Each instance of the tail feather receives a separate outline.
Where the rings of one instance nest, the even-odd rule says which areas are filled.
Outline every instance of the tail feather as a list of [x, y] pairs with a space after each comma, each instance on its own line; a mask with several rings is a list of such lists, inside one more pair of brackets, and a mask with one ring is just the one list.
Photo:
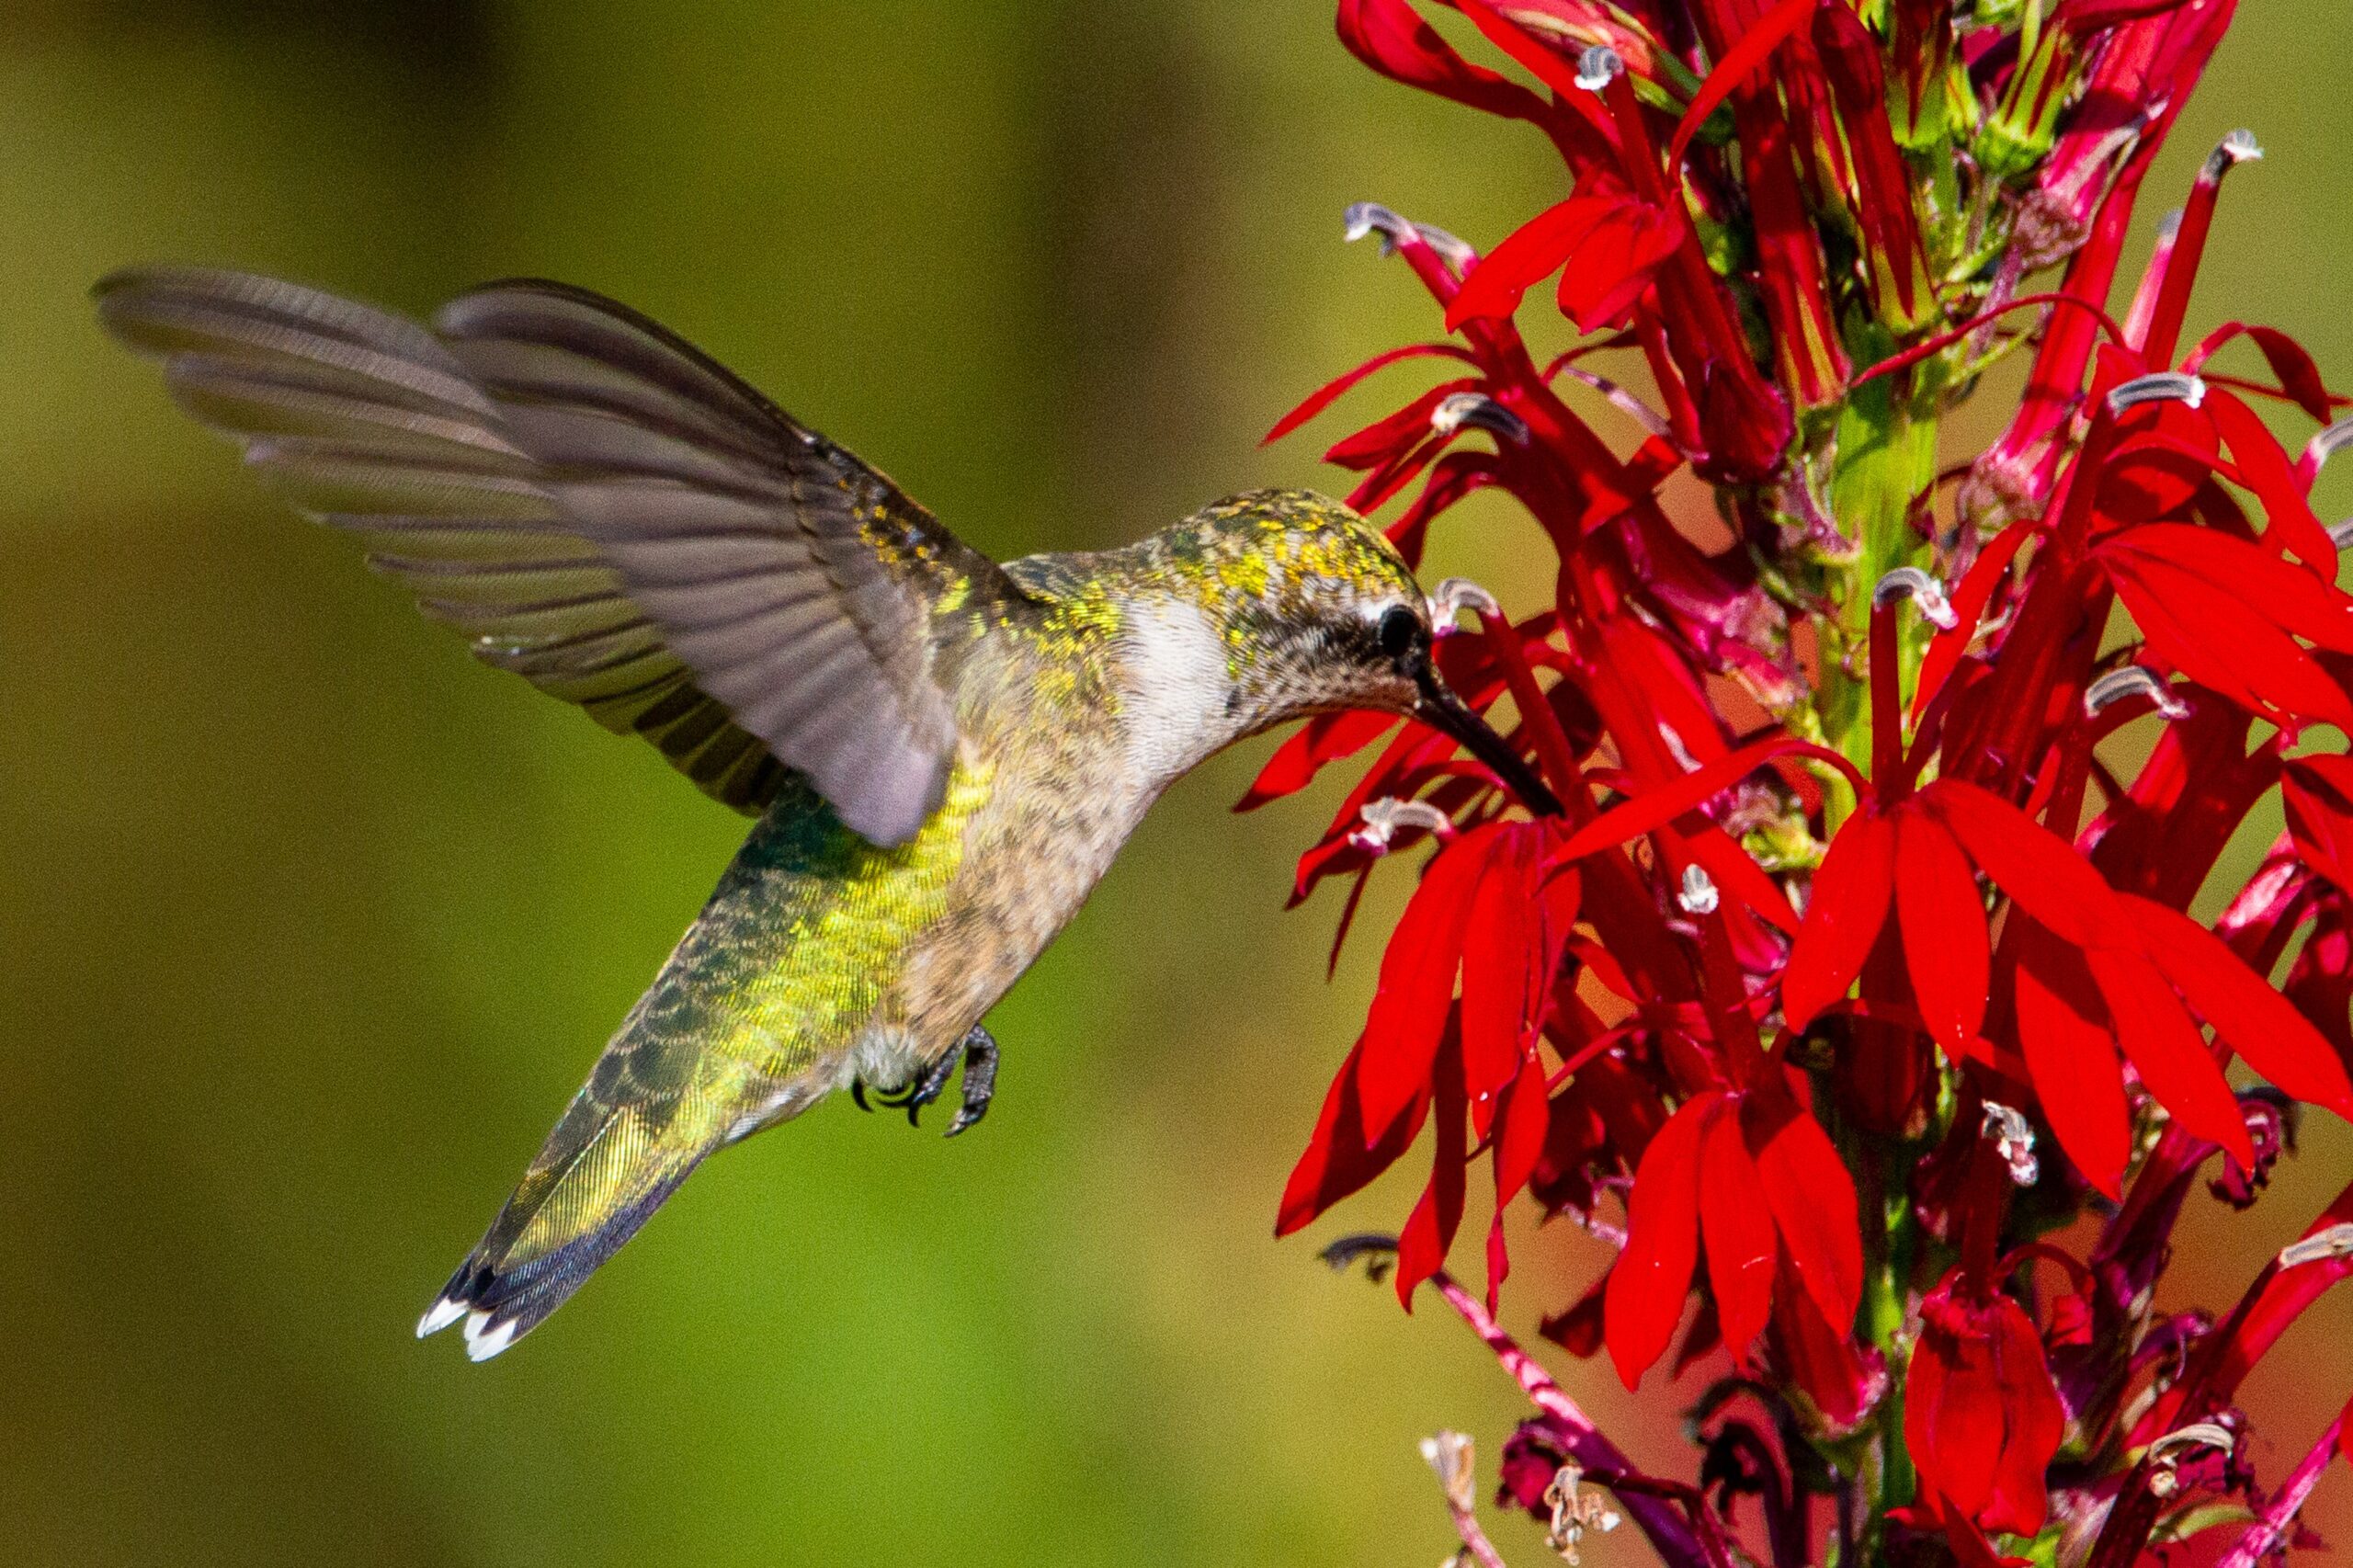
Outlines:
[[483, 1240], [459, 1267], [416, 1328], [421, 1338], [463, 1320], [467, 1352], [477, 1362], [495, 1356], [543, 1321], [631, 1236], [699, 1163], [710, 1145], [703, 1139], [678, 1140], [673, 1128], [649, 1121], [643, 1106], [604, 1106], [585, 1091], [569, 1110]]

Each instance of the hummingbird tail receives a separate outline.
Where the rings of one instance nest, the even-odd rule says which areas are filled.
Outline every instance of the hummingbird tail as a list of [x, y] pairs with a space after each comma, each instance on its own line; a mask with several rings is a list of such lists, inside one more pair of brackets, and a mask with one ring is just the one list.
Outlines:
[[679, 1145], [665, 1138], [636, 1107], [602, 1105], [585, 1091], [574, 1103], [484, 1237], [459, 1267], [417, 1325], [420, 1338], [463, 1320], [467, 1353], [476, 1362], [494, 1357], [543, 1321], [640, 1228], [709, 1152], [700, 1142]]

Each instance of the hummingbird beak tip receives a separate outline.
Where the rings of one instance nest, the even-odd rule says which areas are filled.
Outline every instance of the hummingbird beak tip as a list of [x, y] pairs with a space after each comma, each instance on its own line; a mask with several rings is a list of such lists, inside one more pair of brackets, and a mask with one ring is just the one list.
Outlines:
[[1557, 797], [1521, 756], [1439, 677], [1433, 664], [1425, 661], [1414, 675], [1419, 693], [1415, 717], [1455, 739], [1499, 777], [1506, 786], [1540, 815], [1558, 815], [1563, 810]]

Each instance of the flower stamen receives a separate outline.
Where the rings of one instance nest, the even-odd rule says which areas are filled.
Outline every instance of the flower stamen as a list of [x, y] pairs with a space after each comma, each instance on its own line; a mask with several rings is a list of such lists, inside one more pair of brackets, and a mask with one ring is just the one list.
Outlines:
[[1445, 397], [1432, 410], [1429, 423], [1434, 433], [1449, 437], [1464, 426], [1483, 429], [1515, 445], [1526, 445], [1531, 437], [1529, 427], [1521, 418], [1484, 393], [1465, 391]]
[[1610, 46], [1597, 43], [1585, 49], [1579, 56], [1574, 82], [1576, 86], [1589, 92], [1599, 93], [1624, 72], [1622, 57]]
[[1719, 890], [1705, 869], [1697, 864], [1686, 865], [1681, 876], [1677, 903], [1685, 913], [1697, 916], [1711, 915], [1719, 908], [1721, 900]]
[[1872, 600], [1874, 609], [1887, 609], [1909, 597], [1924, 618], [1941, 630], [1952, 630], [1959, 621], [1942, 584], [1926, 571], [1916, 566], [1897, 567], [1881, 576], [1874, 589]]
[[1389, 853], [1399, 832], [1416, 829], [1430, 833], [1445, 844], [1454, 836], [1454, 823], [1446, 813], [1426, 801], [1384, 797], [1365, 802], [1358, 811], [1363, 824], [1349, 835], [1348, 843], [1361, 852], [1377, 857]]
[[1435, 636], [1441, 638], [1455, 633], [1461, 612], [1468, 608], [1483, 619], [1501, 617], [1501, 606], [1492, 594], [1472, 579], [1455, 576], [1441, 580], [1428, 597], [1428, 614]]
[[2340, 1222], [2290, 1244], [2278, 1254], [2278, 1266], [2284, 1269], [2313, 1262], [2343, 1259], [2353, 1256], [2353, 1222]]
[[1385, 257], [1394, 254], [1400, 244], [1419, 242], [1454, 266], [1458, 273], [1466, 272], [1477, 260], [1476, 251], [1468, 243], [1442, 229], [1412, 222], [1380, 203], [1357, 201], [1344, 210], [1344, 241], [1350, 244], [1374, 233], [1381, 235], [1381, 254]]
[[2110, 415], [2120, 415], [2135, 406], [2156, 402], [2179, 401], [2195, 410], [2203, 404], [2207, 385], [2200, 376], [2167, 370], [2132, 378], [2119, 383], [2107, 394], [2106, 404]]
[[2035, 1153], [2036, 1136], [2024, 1113], [2005, 1104], [1989, 1100], [1984, 1103], [1981, 1135], [1995, 1141], [1995, 1153], [2006, 1163], [2014, 1184], [2022, 1187], [2032, 1187], [2040, 1178], [2039, 1160]]
[[2103, 674], [2087, 684], [2083, 699], [2083, 708], [2086, 718], [2097, 718], [2105, 709], [2135, 697], [2147, 697], [2162, 717], [2176, 721], [2188, 718], [2192, 710], [2188, 703], [2177, 695], [2167, 682], [2146, 667], [2134, 663]]

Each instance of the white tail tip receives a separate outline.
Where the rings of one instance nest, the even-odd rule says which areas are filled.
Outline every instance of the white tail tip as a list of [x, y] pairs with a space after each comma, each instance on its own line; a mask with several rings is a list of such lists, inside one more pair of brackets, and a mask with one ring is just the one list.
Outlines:
[[467, 1309], [462, 1303], [445, 1297], [436, 1301], [419, 1322], [416, 1328], [417, 1338], [426, 1337], [449, 1326], [465, 1315]]
[[492, 1358], [507, 1348], [516, 1336], [517, 1325], [514, 1319], [503, 1320], [493, 1326], [488, 1313], [477, 1312], [469, 1316], [464, 1332], [466, 1351], [470, 1360], [478, 1363]]

